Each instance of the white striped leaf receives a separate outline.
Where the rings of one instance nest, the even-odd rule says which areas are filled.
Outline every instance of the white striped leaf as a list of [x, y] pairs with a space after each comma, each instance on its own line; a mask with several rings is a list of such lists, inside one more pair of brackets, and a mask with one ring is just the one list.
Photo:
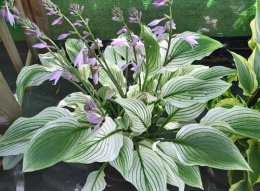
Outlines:
[[154, 151], [156, 151], [161, 158], [163, 162], [164, 167], [167, 173], [167, 184], [169, 184], [175, 186], [179, 188], [179, 191], [184, 191], [185, 185], [185, 184], [180, 178], [178, 175], [179, 174], [177, 165], [176, 164], [174, 160], [169, 156], [165, 153], [164, 152], [160, 147], [158, 148], [157, 149], [157, 144], [160, 142], [155, 142], [152, 147]]
[[209, 68], [203, 67], [193, 70], [190, 74], [190, 75], [198, 79], [204, 80], [217, 79], [221, 79], [222, 77], [236, 74], [236, 70], [221, 66], [217, 66]]
[[[157, 144], [157, 152], [165, 162], [169, 164], [172, 167], [171, 170], [187, 184], [194, 187], [202, 188], [202, 183], [200, 173], [198, 166], [194, 165], [195, 166], [186, 166], [182, 164], [179, 160], [175, 151], [172, 147], [172, 144], [168, 142], [161, 142]], [[170, 171], [168, 174], [169, 175]], [[175, 167], [174, 165], [175, 163]]]
[[[63, 68], [61, 66], [64, 64], [66, 64], [66, 60], [65, 62], [63, 58], [60, 54], [55, 53], [51, 54], [53, 53], [47, 52], [49, 53], [41, 54], [38, 55], [41, 63], [43, 66], [47, 66], [47, 67], [51, 66], [56, 68], [56, 70], [61, 69]], [[54, 54], [58, 57], [60, 57], [58, 58], [64, 62], [62, 64], [53, 54]]]
[[153, 191], [157, 190], [164, 191], [166, 190], [166, 186], [167, 178], [166, 171], [164, 167], [163, 163], [161, 159], [153, 150], [146, 148], [142, 148], [142, 149], [135, 151], [134, 150], [133, 159], [133, 164], [126, 178], [126, 180], [130, 182], [135, 186], [138, 191]]
[[24, 142], [20, 141], [21, 142], [17, 141], [19, 142], [14, 142], [6, 145], [2, 144], [0, 144], [0, 156], [5, 156], [16, 155], [23, 154], [25, 151], [29, 142], [30, 141], [22, 141]]
[[162, 68], [162, 64], [161, 60], [160, 49], [159, 45], [155, 39], [149, 34], [145, 31], [143, 33], [145, 49], [146, 60], [145, 67], [145, 71], [147, 76], [148, 74], [148, 79], [159, 73]]
[[231, 53], [234, 59], [235, 63], [237, 67], [239, 82], [239, 87], [243, 89], [243, 94], [247, 96], [252, 95], [256, 90], [258, 86], [256, 75], [252, 69], [250, 64], [246, 59], [239, 55], [232, 52]]
[[127, 97], [130, 98], [135, 96], [139, 91], [139, 86], [137, 83], [136, 85], [130, 86], [129, 85], [129, 89], [127, 93]]
[[99, 171], [101, 170], [97, 171], [95, 171], [90, 173], [87, 179], [86, 183], [82, 189], [82, 191], [102, 191], [104, 190], [106, 186], [106, 182], [104, 177], [105, 177], [104, 171], [103, 170]]
[[126, 177], [132, 165], [133, 159], [133, 144], [132, 140], [128, 137], [124, 136], [123, 139], [123, 145], [120, 150], [118, 157], [114, 160], [110, 162], [111, 167], [112, 166], [120, 172], [123, 177]]
[[[127, 83], [122, 71], [118, 66], [114, 65], [112, 66], [109, 67], [109, 68], [113, 76], [116, 80], [117, 82], [125, 93], [126, 89]], [[100, 69], [102, 70], [99, 70], [99, 82], [104, 86], [113, 87], [114, 85], [113, 81], [111, 79], [107, 73], [106, 73], [104, 69]], [[111, 89], [115, 90], [112, 92], [116, 92], [118, 90], [115, 87]]]
[[200, 80], [195, 78], [191, 76], [180, 76], [175, 78], [174, 78], [167, 82], [163, 87], [161, 91], [163, 92], [160, 95], [163, 100], [169, 102], [173, 105], [177, 107], [182, 108], [188, 107], [197, 103], [205, 103], [212, 99], [217, 97], [223, 94], [230, 86], [230, 84], [225, 82], [221, 80]]
[[176, 129], [177, 132], [178, 130], [178, 129], [182, 128], [184, 126], [192, 123], [196, 123], [196, 121], [194, 120], [190, 120], [192, 121], [178, 122], [170, 122], [166, 124], [164, 128], [167, 130], [171, 130]]
[[190, 44], [184, 40], [180, 38], [174, 38], [171, 43], [170, 50], [169, 52], [170, 58], [168, 61], [166, 67], [165, 65], [166, 70], [172, 71], [176, 71], [178, 68], [192, 64], [195, 60], [200, 60], [206, 56], [208, 56], [215, 50], [224, 46], [219, 42], [206, 36], [191, 32], [185, 32], [179, 35], [183, 36], [181, 35], [191, 34], [195, 34], [199, 36], [199, 39], [197, 39], [198, 45], [197, 45], [192, 48]]
[[73, 62], [75, 58], [82, 48], [83, 44], [82, 42], [78, 42], [78, 39], [75, 39], [69, 38], [65, 43], [66, 50], [68, 54], [71, 61]]
[[92, 135], [86, 139], [69, 155], [63, 160], [66, 162], [73, 162], [89, 164], [95, 162], [107, 162], [112, 161], [116, 159], [123, 144], [123, 135], [116, 133], [116, 125], [113, 120], [109, 117], [105, 117], [105, 121], [101, 127]]
[[108, 96], [115, 92], [115, 90], [114, 90], [110, 87], [106, 86], [102, 86], [100, 89], [99, 87], [98, 94], [103, 101], [107, 100]]
[[44, 127], [37, 131], [30, 142], [24, 155], [23, 168], [23, 172], [28, 172], [42, 169], [53, 165], [63, 160], [65, 156], [75, 149], [80, 140], [90, 133], [90, 129], [86, 129], [81, 127], [79, 123], [72, 117], [63, 117], [51, 122], [47, 123]]
[[258, 44], [253, 51], [253, 52], [249, 59], [249, 62], [252, 66], [252, 70], [255, 72], [258, 83], [258, 86], [260, 86], [260, 45]]
[[167, 103], [165, 109], [166, 107], [166, 113], [167, 111], [168, 115], [173, 115], [171, 114], [175, 113], [171, 120], [169, 121], [174, 122], [180, 122], [190, 121], [197, 118], [205, 109], [206, 105], [206, 103], [197, 103], [189, 107], [183, 108], [179, 108], [174, 106], [169, 103]]
[[125, 99], [121, 98], [119, 98], [115, 100], [115, 101], [122, 106], [130, 118], [131, 119], [132, 125], [131, 130], [135, 132], [140, 133], [144, 132], [151, 124], [151, 121], [152, 115], [148, 107], [141, 101], [136, 99], [130, 98]]
[[130, 53], [130, 48], [126, 46], [121, 46], [114, 48], [117, 53], [125, 59], [125, 61], [128, 61], [128, 63], [134, 59], [134, 55]]
[[106, 61], [108, 65], [117, 65], [120, 69], [125, 63], [126, 65], [126, 61], [122, 60], [121, 56], [116, 52], [115, 48], [114, 48], [110, 45], [111, 46], [107, 46], [104, 52], [104, 56]]
[[25, 88], [31, 86], [37, 86], [41, 85], [44, 81], [48, 80], [51, 78], [50, 73], [56, 70], [56, 67], [52, 66], [48, 66], [48, 67], [40, 65], [35, 64], [31, 66], [25, 66], [21, 71], [18, 76], [16, 83], [17, 88], [16, 91], [18, 101], [20, 105], [21, 106], [22, 106], [24, 93]]
[[117, 128], [121, 128], [125, 130], [129, 130], [128, 129], [131, 124], [131, 120], [127, 114], [123, 114], [125, 115], [122, 117], [120, 116], [115, 119], [115, 121], [118, 126]]
[[3, 169], [5, 170], [9, 170], [13, 168], [15, 166], [22, 160], [23, 156], [23, 154], [19, 154], [21, 155], [17, 155], [7, 156], [3, 157]]
[[86, 95], [81, 92], [77, 92], [70, 94], [63, 99], [59, 102], [58, 107], [69, 107], [75, 109], [77, 107], [78, 107], [83, 110], [84, 110], [84, 105], [85, 105], [91, 101], [89, 100], [92, 100], [90, 96], [88, 95]]
[[11, 146], [12, 143], [20, 141], [29, 141], [36, 132], [38, 130], [44, 126], [44, 125], [50, 121], [52, 121], [62, 117], [70, 116], [70, 114], [68, 110], [62, 108], [56, 107], [50, 107], [45, 109], [34, 117], [28, 118], [22, 117], [15, 121], [8, 129], [2, 138], [0, 142], [0, 144], [5, 144]]
[[[244, 107], [238, 106], [234, 106], [234, 107], [230, 109], [220, 108], [216, 108], [212, 109], [208, 112], [204, 118], [202, 118], [200, 123], [214, 126], [214, 127], [218, 128], [218, 126], [223, 127], [222, 122], [226, 123], [233, 129], [227, 128], [223, 128], [220, 130], [227, 132], [232, 133], [243, 136], [258, 139], [260, 139], [260, 114], [258, 111]], [[217, 125], [216, 122], [220, 122]]]
[[250, 170], [250, 168], [244, 159], [240, 152], [234, 144], [225, 134], [218, 130], [211, 127], [199, 124], [192, 124], [184, 126], [177, 134], [176, 139], [173, 141], [172, 146], [175, 150], [180, 161], [185, 165], [190, 166], [194, 165], [207, 166], [220, 169], [231, 170]]
[[147, 101], [145, 102], [149, 103], [157, 101], [157, 97], [154, 96], [146, 92], [138, 92], [133, 98], [143, 101]]

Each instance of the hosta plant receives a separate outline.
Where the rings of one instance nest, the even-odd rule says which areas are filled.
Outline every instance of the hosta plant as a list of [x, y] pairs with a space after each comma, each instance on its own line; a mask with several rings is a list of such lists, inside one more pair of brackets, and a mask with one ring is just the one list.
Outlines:
[[252, 171], [229, 171], [228, 174], [229, 182], [231, 186], [230, 191], [240, 191], [245, 190], [252, 191], [255, 184], [260, 182], [260, 141], [259, 143], [260, 135], [260, 79], [260, 14], [260, 1], [256, 0], [256, 17], [251, 23], [251, 27], [253, 36], [249, 42], [249, 46], [252, 50], [251, 56], [247, 59], [231, 51], [237, 68], [237, 74], [229, 77], [230, 81], [238, 78], [239, 86], [243, 90], [243, 95], [233, 95], [230, 90], [226, 92], [220, 98], [212, 100], [209, 106], [210, 108], [213, 104], [215, 108], [209, 111], [205, 117], [200, 122], [205, 125], [210, 124], [214, 127], [222, 131], [232, 139], [235, 143], [244, 157], [248, 162]]
[[[51, 166], [61, 161], [67, 162], [88, 164], [96, 162], [102, 163], [101, 168], [89, 174], [83, 191], [96, 191], [105, 189], [106, 185], [104, 169], [110, 165], [120, 172], [123, 177], [141, 191], [167, 191], [167, 184], [176, 186], [183, 191], [185, 184], [195, 187], [203, 188], [199, 170], [199, 166], [207, 166], [220, 169], [233, 170], [251, 170], [236, 146], [223, 132], [213, 127], [215, 122], [204, 124], [196, 123], [195, 119], [203, 112], [208, 101], [221, 95], [228, 90], [231, 84], [221, 79], [225, 76], [235, 74], [235, 70], [219, 66], [210, 68], [199, 65], [190, 65], [196, 60], [200, 60], [222, 46], [222, 44], [208, 37], [190, 32], [179, 34], [174, 33], [176, 27], [172, 17], [172, 0], [157, 0], [152, 4], [157, 7], [162, 6], [169, 10], [169, 14], [153, 21], [146, 26], [142, 22], [142, 13], [133, 7], [129, 11], [129, 22], [140, 26], [140, 35], [134, 34], [126, 23], [122, 11], [118, 8], [114, 8], [112, 20], [122, 23], [122, 28], [118, 33], [118, 37], [112, 40], [111, 44], [104, 49], [102, 41], [94, 36], [89, 26], [90, 19], [83, 18], [84, 5], [72, 4], [69, 8], [73, 21], [69, 19], [60, 11], [59, 7], [48, 0], [42, 0], [44, 7], [48, 10], [47, 14], [57, 16], [52, 25], [57, 25], [66, 22], [70, 24], [72, 31], [60, 35], [58, 41], [74, 35], [74, 38], [67, 39], [64, 48], [60, 48], [50, 39], [43, 32], [38, 26], [20, 14], [10, 1], [6, 1], [1, 12], [5, 18], [13, 23], [18, 22], [24, 27], [27, 34], [35, 36], [39, 42], [33, 47], [47, 49], [48, 53], [38, 55], [42, 65], [34, 65], [23, 68], [17, 79], [17, 96], [20, 106], [23, 102], [24, 89], [29, 86], [37, 86], [48, 80], [54, 80], [54, 86], [60, 78], [66, 79], [78, 88], [79, 92], [72, 93], [59, 102], [58, 106], [47, 108], [32, 118], [20, 118], [11, 125], [0, 141], [0, 156], [4, 157], [4, 168], [9, 169], [23, 158], [23, 171], [28, 172], [46, 168]], [[256, 125], [253, 120], [246, 123]], [[163, 26], [157, 26], [161, 22], [165, 22]]]

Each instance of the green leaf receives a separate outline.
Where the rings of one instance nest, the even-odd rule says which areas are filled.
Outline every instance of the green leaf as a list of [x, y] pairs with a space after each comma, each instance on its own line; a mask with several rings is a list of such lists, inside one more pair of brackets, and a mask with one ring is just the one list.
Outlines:
[[133, 144], [132, 140], [128, 137], [124, 136], [123, 139], [123, 145], [120, 150], [118, 157], [114, 160], [110, 162], [110, 165], [114, 167], [116, 169], [121, 173], [123, 177], [126, 177], [132, 165], [133, 159]]
[[129, 130], [128, 129], [131, 124], [131, 120], [127, 114], [123, 114], [125, 115], [122, 117], [120, 116], [115, 119], [115, 121], [118, 126], [118, 128], [121, 128], [125, 130]]
[[166, 107], [166, 113], [167, 111], [168, 115], [172, 115], [174, 112], [175, 114], [170, 121], [173, 122], [181, 122], [190, 121], [197, 118], [205, 109], [206, 105], [205, 103], [197, 103], [189, 107], [183, 108], [179, 108], [174, 106], [169, 103], [167, 103], [165, 109]]
[[[116, 80], [123, 90], [124, 92], [126, 91], [127, 83], [125, 78], [123, 74], [123, 72], [118, 66], [114, 65], [112, 66], [109, 67], [109, 68], [112, 74]], [[100, 70], [99, 71], [99, 81], [103, 86], [107, 86], [110, 87], [114, 86], [114, 84], [113, 82], [105, 71], [106, 70], [102, 69]], [[118, 90], [115, 88], [110, 88], [114, 90], [113, 92], [115, 92]]]
[[199, 35], [199, 39], [197, 39], [198, 45], [193, 48], [191, 47], [189, 43], [184, 40], [180, 38], [175, 38], [172, 40], [169, 53], [170, 57], [165, 68], [167, 70], [171, 71], [175, 71], [181, 67], [186, 66], [191, 64], [196, 60], [200, 60], [206, 56], [208, 56], [215, 50], [224, 46], [219, 42], [206, 36], [195, 33], [189, 32], [185, 32], [179, 35], [194, 34]]
[[116, 159], [123, 144], [123, 135], [116, 133], [116, 125], [113, 120], [109, 117], [105, 117], [105, 121], [101, 127], [92, 135], [86, 139], [69, 155], [64, 159], [65, 162], [82, 163], [89, 164], [95, 162], [107, 162], [112, 161]]
[[82, 42], [78, 42], [78, 39], [75, 39], [69, 38], [65, 43], [66, 50], [68, 54], [71, 61], [74, 62], [74, 60], [76, 56], [80, 51], [82, 48], [83, 44]]
[[151, 121], [152, 115], [148, 107], [141, 101], [136, 99], [130, 98], [125, 99], [121, 98], [117, 99], [115, 101], [122, 106], [130, 118], [132, 122], [133, 126], [131, 128], [132, 131], [140, 133], [144, 132], [151, 124]]
[[250, 168], [242, 156], [239, 151], [233, 143], [226, 135], [216, 129], [211, 127], [198, 124], [191, 124], [185, 126], [178, 132], [174, 141], [172, 145], [176, 152], [180, 161], [185, 165], [189, 166], [194, 165], [207, 166], [220, 169], [233, 170], [249, 170]]
[[233, 184], [229, 190], [230, 191], [253, 191], [252, 187], [249, 182], [245, 180], [241, 180], [241, 181], [235, 184]]
[[[45, 66], [50, 67], [48, 66], [55, 67], [57, 71], [58, 68], [59, 69], [63, 69], [61, 68], [62, 64], [66, 63], [63, 58], [60, 54], [54, 53], [53, 54], [49, 52], [48, 53], [42, 54], [40, 54], [38, 55], [41, 63], [44, 67]], [[65, 62], [62, 63], [53, 55], [56, 55], [58, 58]]]
[[169, 102], [173, 105], [177, 107], [182, 108], [188, 107], [197, 103], [205, 103], [210, 100], [221, 95], [222, 94], [230, 87], [230, 84], [220, 80], [207, 80], [209, 81], [201, 80], [197, 79], [191, 76], [180, 76], [175, 78], [174, 78], [169, 81], [163, 86], [161, 95], [160, 95], [163, 100]]
[[230, 109], [231, 108], [235, 106], [242, 106], [244, 105], [240, 103], [240, 101], [234, 98], [228, 98], [224, 99], [220, 101], [216, 104], [215, 108], [221, 107]]
[[78, 107], [82, 110], [84, 111], [84, 105], [85, 105], [91, 101], [92, 100], [90, 96], [88, 95], [86, 95], [81, 92], [76, 92], [71, 94], [70, 94], [64, 98], [64, 99], [59, 102], [58, 107], [69, 107], [75, 109]]
[[23, 154], [19, 154], [21, 155], [17, 155], [7, 156], [3, 157], [3, 170], [9, 170], [13, 168], [15, 166], [22, 160], [23, 156]]
[[62, 108], [56, 107], [50, 107], [45, 109], [37, 115], [35, 116], [30, 118], [26, 118], [22, 117], [18, 119], [11, 125], [2, 138], [0, 142], [0, 156], [5, 156], [22, 154], [26, 148], [33, 135], [47, 123], [62, 117], [71, 116], [68, 110]]
[[82, 189], [82, 191], [102, 191], [104, 190], [106, 186], [105, 175], [103, 169], [100, 171], [101, 170], [97, 171], [91, 172], [88, 177], [86, 183]]
[[230, 185], [232, 185], [238, 182], [239, 182], [239, 181], [244, 179], [245, 175], [247, 172], [245, 171], [237, 171], [229, 170], [227, 174], [228, 176], [228, 181]]
[[247, 151], [247, 157], [249, 165], [252, 170], [252, 172], [249, 172], [249, 180], [251, 184], [252, 185], [253, 185], [258, 182], [259, 182], [260, 176], [260, 165], [259, 167], [260, 161], [260, 145], [259, 141], [255, 139], [252, 139], [248, 141], [249, 145], [249, 149]]
[[256, 43], [259, 44], [260, 44], [260, 1], [258, 0], [256, 0], [256, 9], [255, 24], [255, 33]]
[[[179, 160], [175, 151], [172, 147], [172, 144], [167, 142], [160, 142], [156, 145], [157, 147], [156, 152], [159, 154], [162, 159], [163, 160], [170, 166], [171, 166], [172, 173], [174, 173], [179, 177], [187, 184], [194, 187], [202, 188], [202, 183], [200, 173], [198, 166], [194, 165], [195, 166], [186, 166], [182, 164]], [[167, 175], [172, 174], [169, 171]]]
[[161, 57], [160, 53], [160, 49], [159, 45], [155, 39], [149, 34], [145, 31], [143, 33], [145, 49], [146, 60], [145, 67], [145, 71], [148, 78], [149, 79], [154, 76], [154, 75], [159, 73], [162, 68]]
[[[260, 139], [260, 114], [259, 112], [252, 109], [247, 108], [239, 106], [234, 106], [234, 107], [230, 109], [220, 108], [216, 108], [212, 109], [208, 112], [204, 118], [202, 118], [200, 123], [210, 125], [216, 122], [223, 122], [228, 124], [234, 131], [233, 131], [228, 128], [223, 128], [222, 131], [223, 131], [243, 136], [258, 139]], [[217, 125], [213, 127], [218, 127], [218, 125]]]
[[151, 150], [146, 148], [142, 148], [142, 149], [134, 151], [133, 156], [133, 164], [127, 176], [126, 175], [126, 180], [130, 182], [135, 186], [138, 191], [153, 191], [157, 190], [164, 191], [166, 190], [166, 171], [164, 167], [163, 163], [161, 159], [155, 152]]
[[249, 59], [249, 63], [251, 64], [252, 68], [253, 71], [255, 72], [258, 83], [258, 86], [260, 86], [260, 45], [258, 44], [253, 51], [253, 52]]
[[92, 78], [91, 68], [89, 64], [85, 64], [83, 65], [78, 68], [79, 73], [81, 77], [85, 82], [89, 82], [89, 78]]
[[125, 59], [126, 62], [128, 60], [129, 63], [131, 61], [134, 60], [134, 55], [130, 53], [130, 48], [126, 46], [121, 46], [114, 48], [117, 53]]
[[258, 81], [257, 83], [256, 75], [252, 69], [249, 63], [246, 59], [239, 55], [232, 52], [230, 53], [232, 54], [237, 67], [238, 73], [239, 83], [239, 87], [243, 89], [243, 94], [247, 96], [248, 96], [254, 93], [256, 90], [258, 86]]
[[121, 55], [120, 55], [117, 53], [115, 48], [114, 48], [110, 45], [111, 46], [107, 46], [104, 52], [104, 56], [106, 61], [108, 65], [117, 65], [120, 69], [125, 63], [126, 65], [126, 61], [122, 60]]
[[73, 151], [81, 139], [86, 136], [90, 133], [90, 129], [86, 129], [82, 128], [78, 122], [74, 118], [68, 117], [63, 117], [51, 122], [47, 123], [43, 128], [36, 132], [29, 144], [27, 149], [24, 155], [23, 168], [23, 172], [28, 172], [38, 170], [49, 167], [63, 160], [66, 155]]
[[236, 70], [221, 66], [217, 66], [209, 68], [203, 67], [193, 70], [190, 74], [190, 75], [198, 79], [204, 80], [217, 79], [221, 79], [222, 77], [236, 74]]
[[50, 79], [51, 78], [50, 73], [54, 71], [55, 71], [56, 68], [52, 66], [47, 67], [45, 66], [35, 64], [31, 66], [25, 66], [21, 71], [18, 76], [16, 83], [17, 88], [16, 91], [17, 96], [20, 106], [22, 106], [24, 93], [25, 88], [31, 86], [38, 86], [44, 82], [45, 81]]

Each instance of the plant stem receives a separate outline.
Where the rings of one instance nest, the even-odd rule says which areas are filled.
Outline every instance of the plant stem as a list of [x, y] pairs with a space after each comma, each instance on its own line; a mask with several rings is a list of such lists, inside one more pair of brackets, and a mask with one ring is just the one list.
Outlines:
[[78, 84], [72, 80], [68, 80], [67, 78], [68, 81], [74, 85], [79, 89], [85, 94], [87, 95], [87, 92]]
[[258, 100], [260, 97], [260, 87], [253, 95], [250, 100], [248, 106], [249, 107], [251, 107], [256, 104]]
[[[167, 65], [168, 58], [169, 54], [170, 44], [171, 46], [172, 34], [172, 17], [173, 19], [172, 12], [172, 5], [169, 6], [170, 18], [170, 25], [169, 40], [167, 50], [164, 63], [163, 66], [163, 67]], [[162, 79], [162, 74], [160, 74], [158, 81], [157, 88], [156, 86], [156, 91], [155, 91], [156, 93], [160, 85], [161, 77]]]
[[115, 78], [114, 77], [106, 61], [102, 52], [101, 51], [99, 45], [98, 47], [98, 43], [97, 43], [95, 38], [89, 27], [88, 23], [86, 23], [86, 22], [82, 17], [81, 15], [78, 15], [81, 19], [87, 28], [93, 40], [93, 42], [95, 45], [106, 67], [105, 69], [107, 70], [107, 73], [113, 82], [114, 84], [117, 88], [117, 90], [118, 90], [121, 97], [125, 97], [122, 89], [119, 85]]
[[170, 123], [170, 121], [176, 113], [177, 112], [178, 112], [179, 109], [177, 109], [177, 110], [168, 116], [168, 117], [165, 121], [159, 128], [155, 133], [153, 137], [155, 137], [159, 135], [163, 129], [168, 123], [169, 121]]

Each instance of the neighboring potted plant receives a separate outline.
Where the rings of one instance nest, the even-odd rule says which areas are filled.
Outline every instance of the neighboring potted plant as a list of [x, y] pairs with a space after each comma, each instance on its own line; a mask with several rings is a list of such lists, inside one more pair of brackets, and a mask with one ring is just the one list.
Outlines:
[[259, 0], [256, 0], [256, 16], [251, 23], [252, 37], [249, 42], [249, 46], [252, 50], [252, 53], [248, 60], [241, 56], [231, 51], [237, 68], [237, 74], [229, 77], [230, 81], [239, 79], [239, 86], [243, 91], [243, 96], [237, 95], [233, 95], [230, 90], [220, 97], [212, 101], [210, 105], [213, 105], [215, 108], [209, 111], [205, 117], [200, 122], [204, 124], [211, 124], [211, 125], [227, 134], [235, 143], [244, 157], [248, 162], [252, 171], [228, 171], [229, 182], [231, 186], [230, 190], [253, 190], [253, 186], [260, 181], [260, 170], [259, 166], [260, 160], [260, 145], [259, 141], [260, 137], [259, 113], [260, 109], [260, 64], [260, 34], [259, 30], [260, 16], [260, 4]]
[[[251, 170], [236, 146], [226, 135], [214, 127], [216, 123], [199, 124], [194, 121], [205, 109], [207, 102], [225, 93], [232, 84], [221, 79], [228, 75], [234, 75], [236, 71], [229, 68], [218, 66], [210, 68], [198, 65], [191, 65], [193, 61], [201, 59], [224, 45], [215, 40], [202, 35], [190, 32], [185, 32], [181, 34], [174, 34], [175, 25], [172, 14], [172, 0], [157, 0], [152, 4], [157, 7], [164, 6], [169, 9], [169, 14], [148, 24], [152, 29], [144, 25], [141, 20], [143, 14], [134, 8], [130, 9], [129, 23], [137, 23], [142, 31], [138, 37], [130, 29], [124, 20], [123, 13], [119, 8], [113, 8], [113, 20], [122, 23], [123, 27], [118, 33], [119, 37], [112, 40], [111, 44], [101, 51], [102, 41], [94, 37], [89, 26], [89, 20], [82, 17], [84, 7], [74, 3], [70, 7], [70, 13], [77, 19], [73, 23], [60, 11], [59, 7], [48, 0], [42, 0], [43, 5], [49, 11], [47, 15], [58, 15], [53, 25], [68, 22], [74, 31], [59, 35], [59, 41], [77, 33], [79, 39], [68, 39], [65, 44], [65, 50], [60, 48], [40, 30], [36, 24], [19, 14], [12, 1], [6, 1], [1, 13], [12, 23], [16, 19], [25, 29], [29, 35], [35, 35], [39, 41], [34, 48], [48, 48], [49, 53], [39, 55], [42, 65], [33, 65], [24, 68], [19, 75], [17, 81], [17, 98], [22, 107], [24, 90], [27, 86], [37, 86], [47, 80], [54, 80], [54, 86], [60, 78], [64, 78], [77, 87], [80, 91], [69, 95], [59, 102], [58, 106], [47, 108], [32, 118], [20, 118], [11, 125], [0, 141], [0, 155], [7, 161], [18, 161], [23, 156], [23, 172], [29, 172], [49, 167], [61, 161], [75, 163], [89, 164], [95, 162], [102, 162], [102, 168], [89, 174], [83, 190], [103, 190], [106, 186], [104, 170], [108, 164], [114, 167], [128, 181], [141, 191], [167, 190], [167, 184], [178, 186], [180, 191], [184, 190], [185, 184], [195, 187], [203, 188], [198, 166], [207, 166], [220, 169], [233, 170]], [[246, 124], [255, 124], [259, 122], [260, 114], [256, 112], [248, 112], [247, 115], [253, 119]], [[132, 77], [133, 81], [129, 86], [127, 82], [128, 77]], [[246, 112], [247, 108], [238, 108], [239, 112]], [[164, 20], [165, 26], [155, 26]], [[170, 138], [161, 138], [166, 134], [170, 134]], [[78, 31], [77, 27], [84, 29], [82, 33]], [[100, 85], [97, 90], [92, 85]]]

